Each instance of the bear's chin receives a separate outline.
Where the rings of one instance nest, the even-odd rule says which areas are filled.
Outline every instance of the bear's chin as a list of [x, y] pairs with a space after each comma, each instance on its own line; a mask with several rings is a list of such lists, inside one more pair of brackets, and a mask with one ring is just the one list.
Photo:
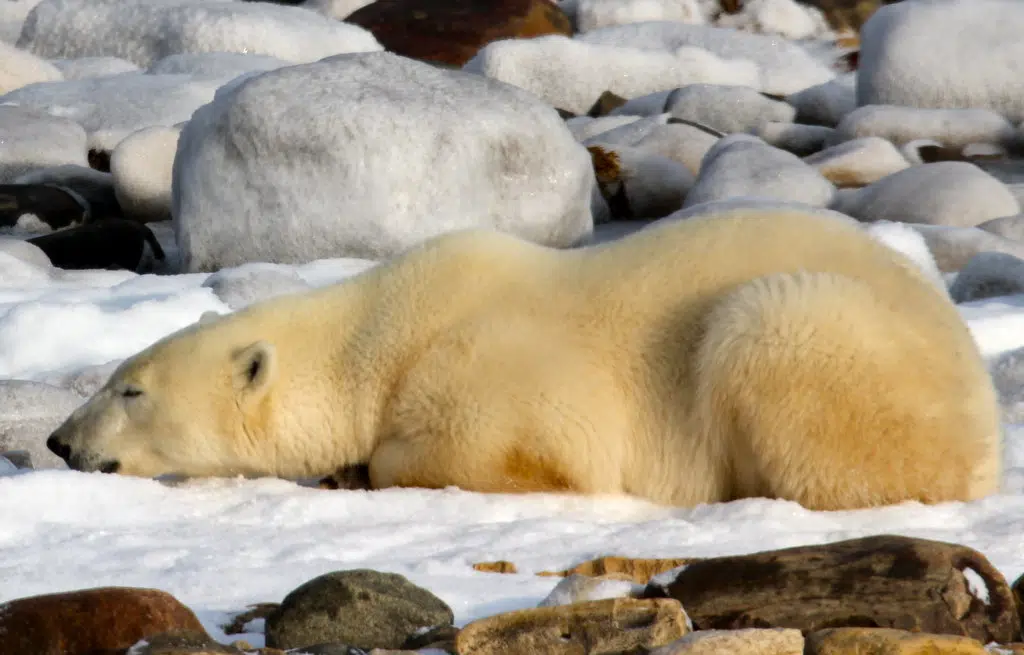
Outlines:
[[121, 466], [119, 461], [115, 460], [108, 460], [103, 462], [99, 464], [98, 470], [102, 473], [108, 474], [112, 474], [116, 473], [120, 470]]

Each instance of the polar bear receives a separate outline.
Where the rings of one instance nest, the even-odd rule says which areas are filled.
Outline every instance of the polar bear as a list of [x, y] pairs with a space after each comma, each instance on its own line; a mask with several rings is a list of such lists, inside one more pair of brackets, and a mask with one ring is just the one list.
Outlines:
[[469, 491], [630, 494], [662, 504], [685, 506], [750, 497], [786, 498], [818, 511], [857, 508], [914, 500], [927, 503], [980, 498], [998, 490], [1002, 443], [996, 393], [976, 345], [949, 296], [909, 260], [850, 223], [810, 210], [754, 206], [680, 220], [664, 220], [618, 240], [568, 251], [543, 247], [499, 232], [471, 230], [436, 237], [335, 285], [263, 301], [235, 313], [187, 327], [126, 360], [99, 391], [54, 432], [47, 443], [75, 469], [145, 476], [272, 476], [305, 480], [366, 465], [371, 488], [456, 486]]

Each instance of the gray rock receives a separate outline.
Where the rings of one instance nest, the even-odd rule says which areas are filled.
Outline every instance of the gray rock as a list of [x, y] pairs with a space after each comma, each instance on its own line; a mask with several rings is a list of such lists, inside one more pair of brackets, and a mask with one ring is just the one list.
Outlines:
[[112, 174], [98, 171], [88, 167], [71, 164], [58, 166], [43, 168], [21, 175], [13, 181], [18, 184], [42, 184], [59, 186], [77, 196], [89, 210], [89, 220], [98, 220], [121, 217], [122, 211], [115, 192]]
[[426, 628], [452, 624], [454, 617], [452, 611], [445, 603], [428, 591], [413, 584], [401, 575], [364, 569], [332, 572], [312, 579], [288, 594], [278, 609], [266, 618], [265, 629], [267, 646], [278, 648], [299, 648], [310, 644], [341, 643], [363, 649], [382, 648], [398, 649], [414, 634]]
[[985, 251], [974, 255], [963, 268], [950, 288], [950, 295], [956, 303], [1024, 293], [1024, 260], [1007, 253]]
[[0, 453], [0, 457], [2, 457], [12, 464], [18, 469], [34, 469], [33, 465], [31, 455], [27, 450], [10, 450]]
[[[990, 220], [980, 224], [977, 227], [988, 232], [1016, 241], [1024, 241], [1024, 213], [1011, 216], [1006, 216]], [[1024, 195], [1017, 197], [1019, 202], [1024, 199]], [[1012, 193], [1015, 190], [1011, 187], [1009, 187]]]
[[247, 305], [276, 296], [307, 290], [309, 286], [294, 270], [287, 267], [270, 264], [253, 263], [219, 271], [210, 275], [201, 286], [212, 289], [215, 295], [234, 311]]
[[62, 460], [48, 450], [45, 442], [51, 432], [63, 422], [68, 415], [84, 402], [85, 398], [70, 390], [39, 382], [9, 379], [0, 381], [0, 451], [17, 450], [26, 451], [39, 468], [66, 468]]
[[665, 110], [675, 117], [698, 122], [726, 133], [749, 132], [768, 122], [793, 123], [796, 113], [795, 107], [787, 103], [772, 99], [750, 87], [709, 84], [691, 84], [677, 89], [670, 94], [666, 102]]

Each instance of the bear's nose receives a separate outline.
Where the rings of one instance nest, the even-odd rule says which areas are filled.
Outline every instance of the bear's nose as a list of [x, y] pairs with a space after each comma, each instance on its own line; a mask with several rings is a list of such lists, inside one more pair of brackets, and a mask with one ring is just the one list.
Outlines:
[[56, 432], [48, 438], [46, 445], [53, 453], [66, 461], [69, 457], [71, 453], [71, 448], [60, 440]]

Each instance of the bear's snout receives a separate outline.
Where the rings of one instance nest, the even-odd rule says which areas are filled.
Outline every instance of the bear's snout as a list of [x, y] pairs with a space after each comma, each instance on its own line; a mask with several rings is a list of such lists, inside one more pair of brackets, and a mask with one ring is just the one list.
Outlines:
[[71, 447], [62, 441], [58, 433], [55, 432], [47, 439], [46, 444], [49, 450], [66, 462], [68, 462], [71, 454]]

